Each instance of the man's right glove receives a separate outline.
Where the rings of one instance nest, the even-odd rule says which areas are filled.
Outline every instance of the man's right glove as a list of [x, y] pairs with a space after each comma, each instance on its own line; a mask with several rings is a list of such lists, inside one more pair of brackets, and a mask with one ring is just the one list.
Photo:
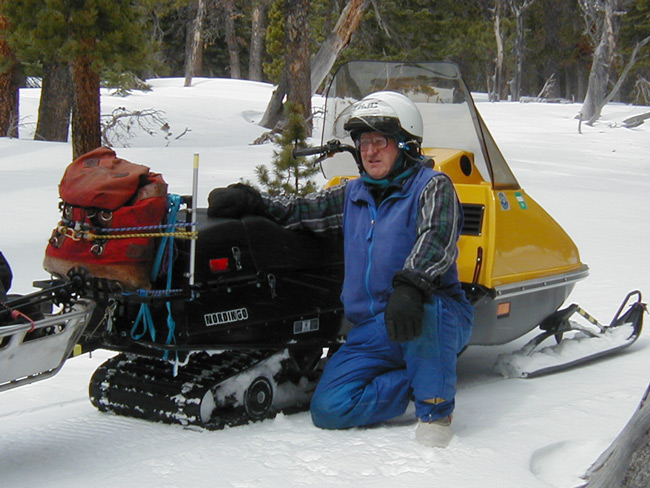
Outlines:
[[385, 324], [389, 340], [402, 343], [410, 341], [420, 336], [423, 328], [424, 304], [424, 298], [422, 292], [417, 288], [409, 284], [401, 282], [396, 285], [392, 294], [389, 298], [385, 311]]
[[216, 217], [239, 218], [245, 215], [261, 215], [265, 213], [266, 207], [260, 193], [255, 189], [247, 185], [241, 183], [237, 183], [224, 188], [216, 188], [211, 191], [208, 198], [209, 207], [207, 212], [209, 217]]

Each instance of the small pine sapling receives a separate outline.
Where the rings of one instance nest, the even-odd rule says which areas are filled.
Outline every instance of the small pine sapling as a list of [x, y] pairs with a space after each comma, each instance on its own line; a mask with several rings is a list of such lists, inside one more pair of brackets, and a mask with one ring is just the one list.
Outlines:
[[308, 129], [303, 114], [302, 106], [287, 102], [284, 111], [287, 123], [277, 141], [280, 150], [274, 150], [274, 157], [272, 161], [272, 169], [267, 168], [266, 165], [257, 165], [256, 170], [257, 179], [264, 191], [273, 196], [303, 196], [317, 190], [316, 181], [309, 179], [319, 171], [318, 167], [310, 163], [303, 157], [295, 158], [292, 153], [294, 149], [306, 147], [306, 139], [308, 135]]

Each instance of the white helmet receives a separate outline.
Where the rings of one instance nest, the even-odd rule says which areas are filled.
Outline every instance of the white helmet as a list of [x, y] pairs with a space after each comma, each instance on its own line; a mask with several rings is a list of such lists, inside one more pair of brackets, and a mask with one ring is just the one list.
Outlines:
[[423, 123], [421, 115], [415, 104], [406, 96], [397, 92], [389, 91], [380, 91], [368, 95], [351, 106], [350, 115], [343, 128], [351, 133], [352, 138], [356, 140], [362, 132], [375, 131], [391, 136], [402, 135], [415, 140], [418, 144], [422, 142], [423, 134]]

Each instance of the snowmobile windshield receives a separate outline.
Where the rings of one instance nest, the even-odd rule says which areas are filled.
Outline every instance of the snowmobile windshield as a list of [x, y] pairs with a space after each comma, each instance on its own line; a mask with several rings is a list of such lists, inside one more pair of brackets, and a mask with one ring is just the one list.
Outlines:
[[[322, 139], [322, 145], [333, 139], [352, 144], [350, 134], [344, 129], [352, 104], [373, 92], [387, 90], [399, 92], [409, 97], [420, 110], [424, 124], [422, 148], [450, 148], [469, 151], [474, 154], [476, 167], [486, 181], [490, 181], [495, 188], [520, 188], [476, 108], [470, 93], [461, 76], [457, 65], [446, 62], [424, 62], [420, 63], [365, 61], [353, 61], [343, 65], [336, 71], [326, 92]], [[348, 154], [338, 154], [324, 162], [324, 170], [326, 177], [357, 174], [356, 164]]]

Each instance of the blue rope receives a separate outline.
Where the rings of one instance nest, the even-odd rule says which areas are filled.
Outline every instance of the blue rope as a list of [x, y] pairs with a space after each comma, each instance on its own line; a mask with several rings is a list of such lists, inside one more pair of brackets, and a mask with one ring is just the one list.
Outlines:
[[[154, 282], [159, 275], [165, 253], [167, 250], [167, 279], [165, 293], [171, 293], [172, 275], [173, 249], [174, 234], [163, 236], [160, 242], [152, 270], [151, 279]], [[153, 341], [155, 341], [155, 329], [149, 305], [143, 302], [131, 332], [131, 337], [137, 340], [143, 337], [148, 330]], [[177, 214], [183, 199], [178, 195], [168, 195], [168, 215], [166, 228], [173, 230], [176, 225]], [[175, 322], [172, 316], [171, 306], [171, 302], [167, 299], [166, 306], [168, 312], [167, 319], [168, 334], [166, 340], [166, 345], [176, 344], [175, 333]], [[143, 324], [143, 331], [139, 335], [136, 331], [139, 326], [141, 320]], [[163, 359], [167, 359], [169, 351], [165, 351]]]
[[94, 229], [96, 233], [101, 233], [122, 232], [142, 230], [166, 230], [173, 229], [177, 227], [191, 227], [197, 224], [187, 223], [160, 225], [140, 226], [135, 227], [113, 228], [105, 229], [107, 228], [98, 228], [100, 227]]
[[[148, 331], [153, 341], [155, 341], [156, 333], [150, 309], [146, 303], [142, 303], [139, 312], [133, 327], [132, 326], [131, 335], [133, 339], [138, 340], [142, 338]], [[137, 330], [142, 320], [142, 330], [139, 334]]]
[[[171, 259], [173, 256], [173, 235], [163, 236], [160, 242], [151, 275], [152, 282], [158, 277], [163, 258], [167, 245], [169, 244], [168, 281], [167, 289], [171, 289]], [[168, 206], [169, 210], [167, 227], [172, 229], [175, 227], [177, 215], [182, 199], [179, 195], [168, 195]]]
[[158, 289], [154, 290], [139, 289], [132, 292], [126, 291], [121, 294], [127, 296], [149, 297], [162, 298], [168, 297], [176, 294], [180, 294], [186, 290], [179, 288], [177, 289], [162, 290]]
[[[108, 234], [116, 232], [123, 232], [145, 230], [167, 230], [182, 227], [188, 228], [198, 225], [195, 223], [184, 223], [151, 225], [117, 228], [109, 228], [93, 227], [86, 224], [85, 227], [93, 230], [97, 233]], [[76, 221], [65, 219], [61, 219], [61, 222], [66, 226], [73, 227], [76, 223]]]

